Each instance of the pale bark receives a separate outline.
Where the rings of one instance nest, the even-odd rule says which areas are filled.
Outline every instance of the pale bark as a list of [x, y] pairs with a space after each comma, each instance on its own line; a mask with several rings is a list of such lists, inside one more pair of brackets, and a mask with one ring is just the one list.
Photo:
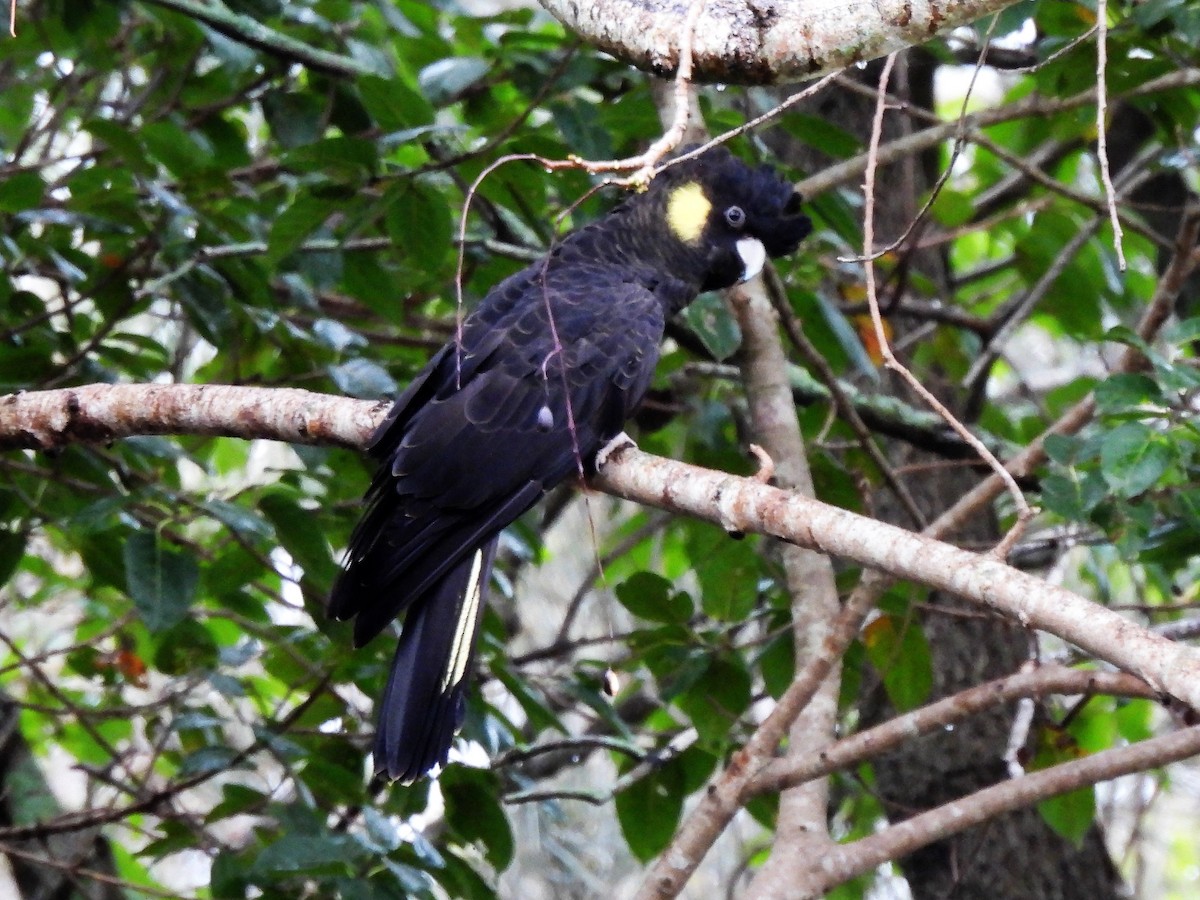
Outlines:
[[[1014, 4], [1014, 0], [741, 0], [705, 0], [693, 37], [693, 78], [698, 81], [755, 84], [793, 82], [875, 58], [921, 42]], [[661, 75], [673, 75], [679, 63], [680, 45], [690, 4], [676, 0], [609, 0], [600, 4], [573, 0], [539, 0], [548, 11], [590, 43], [634, 65]]]
[[[1200, 710], [1200, 651], [1168, 640], [1079, 595], [1012, 568], [994, 558], [969, 552], [748, 478], [701, 468], [629, 448], [616, 452], [592, 485], [613, 495], [718, 523], [727, 530], [768, 535], [938, 588], [1004, 614], [1026, 626], [1050, 632], [1094, 656], [1141, 677], [1156, 690]], [[364, 446], [387, 404], [330, 397], [302, 390], [180, 385], [92, 385], [51, 391], [0, 396], [0, 447], [57, 447], [69, 441], [104, 441], [141, 434], [185, 433]], [[153, 418], [154, 409], [168, 416], [169, 424]]]

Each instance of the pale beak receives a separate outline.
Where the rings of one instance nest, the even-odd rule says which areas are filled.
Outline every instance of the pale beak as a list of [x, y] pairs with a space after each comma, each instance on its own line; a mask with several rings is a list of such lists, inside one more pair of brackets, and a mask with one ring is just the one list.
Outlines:
[[761, 271], [765, 263], [767, 256], [764, 246], [757, 238], [749, 237], [743, 237], [736, 242], [736, 250], [743, 264], [743, 273], [740, 281], [744, 283], [756, 277]]

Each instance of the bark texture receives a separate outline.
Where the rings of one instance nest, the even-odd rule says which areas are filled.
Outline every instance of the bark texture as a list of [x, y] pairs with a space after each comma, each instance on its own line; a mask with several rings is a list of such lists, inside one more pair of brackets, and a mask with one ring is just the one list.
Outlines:
[[[804, 0], [705, 0], [694, 35], [693, 74], [697, 81], [748, 84], [787, 83], [859, 63], [926, 40], [936, 34], [966, 24], [1013, 4], [1017, 0]], [[590, 43], [638, 67], [663, 76], [673, 75], [679, 64], [681, 33], [690, 4], [681, 0], [614, 0], [601, 4], [571, 0], [539, 0], [548, 11]]]
[[[1080, 848], [1056, 835], [1033, 808], [1007, 814], [927, 847], [902, 860], [901, 867], [915, 898], [1011, 900], [1099, 900], [1118, 896], [1119, 882], [1098, 829], [1093, 827]], [[970, 718], [951, 731], [941, 731], [909, 742], [876, 763], [877, 788], [893, 821], [902, 820], [1007, 778], [1006, 752], [1015, 707], [1001, 707]], [[932, 592], [920, 621], [931, 650], [935, 681], [930, 702], [1016, 670], [1029, 658], [1031, 635], [1010, 619], [988, 614], [942, 593]], [[919, 209], [920, 200], [937, 177], [935, 157], [905, 157], [877, 172], [876, 246], [885, 245], [903, 233]], [[970, 491], [979, 475], [912, 448], [898, 448], [891, 458], [929, 520]], [[917, 273], [944, 287], [951, 281], [946, 262], [938, 253], [900, 248], [901, 261], [881, 284], [881, 304], [910, 289], [909, 274]], [[847, 91], [832, 91], [820, 98], [815, 111], [868, 141], [873, 100]], [[933, 61], [916, 51], [900, 59], [890, 89], [915, 106], [931, 109]], [[999, 537], [995, 521], [981, 516], [953, 538], [993, 544]], [[888, 493], [875, 497], [879, 517], [910, 527], [912, 523]], [[964, 401], [935, 371], [925, 383], [952, 409], [962, 409]], [[900, 113], [888, 112], [882, 141], [896, 140], [913, 131]], [[866, 698], [868, 723], [892, 715], [878, 688]], [[798, 144], [791, 152], [809, 157], [808, 169], [826, 163]], [[898, 341], [912, 324], [894, 316], [892, 321]], [[871, 66], [860, 77], [874, 85], [879, 67]], [[921, 234], [918, 227], [909, 243], [911, 248]], [[890, 389], [902, 390], [894, 379]]]

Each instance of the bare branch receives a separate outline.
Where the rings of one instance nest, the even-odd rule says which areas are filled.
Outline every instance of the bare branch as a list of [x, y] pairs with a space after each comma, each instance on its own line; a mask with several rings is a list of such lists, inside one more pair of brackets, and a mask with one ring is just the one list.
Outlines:
[[1109, 750], [994, 785], [952, 802], [920, 814], [853, 843], [834, 847], [822, 860], [819, 870], [823, 882], [810, 896], [821, 896], [827, 889], [890, 860], [897, 859], [921, 847], [962, 831], [1000, 815], [1079, 788], [1185, 759], [1200, 752], [1200, 726], [1194, 726], [1170, 734], [1146, 740], [1134, 745]]
[[1040, 698], [1053, 695], [1090, 694], [1153, 698], [1153, 691], [1143, 682], [1128, 674], [1073, 669], [1051, 664], [984, 683], [896, 717], [875, 727], [842, 739], [818, 754], [791, 756], [770, 762], [747, 786], [747, 797], [761, 793], [770, 793], [804, 781], [847, 769], [897, 747], [905, 741], [960, 722], [981, 711], [1022, 698]]
[[[843, 0], [807, 0], [803, 4], [781, 0], [760, 0], [754, 3], [710, 2], [700, 18], [695, 33], [693, 61], [696, 80], [727, 83], [763, 84], [796, 81], [875, 58], [903, 48], [928, 41], [934, 35], [974, 21], [1013, 4], [1016, 0], [875, 0], [869, 3], [848, 3]], [[685, 6], [663, 0], [612, 0], [603, 4], [581, 3], [570, 0], [541, 0], [543, 6], [564, 24], [601, 49], [659, 75], [672, 75], [680, 64]]]
[[886, 368], [898, 374], [908, 386], [945, 420], [964, 441], [974, 449], [1004, 483], [1014, 500], [1018, 514], [1016, 524], [996, 548], [996, 555], [1002, 559], [1008, 547], [1015, 543], [1033, 514], [1014, 478], [984, 444], [927, 388], [895, 355], [890, 345], [883, 322], [877, 295], [874, 265], [875, 254], [874, 241], [875, 181], [878, 162], [879, 139], [881, 135], [888, 81], [896, 56], [888, 56], [880, 76], [878, 94], [868, 150], [864, 183], [864, 267], [868, 304], [877, 342]]
[[[1200, 652], [1166, 640], [1076, 594], [983, 557], [754, 480], [652, 456], [632, 448], [619, 449], [592, 482], [599, 489], [624, 498], [694, 516], [742, 531], [769, 535], [930, 585], [1001, 612], [1029, 626], [1052, 633], [1094, 655], [1143, 678], [1154, 688], [1200, 710]], [[387, 404], [350, 400], [293, 389], [173, 385], [94, 385], [86, 387], [0, 396], [0, 447], [55, 447], [69, 440], [106, 441], [135, 434], [183, 433], [261, 438], [362, 447]]]
[[1117, 197], [1110, 170], [1107, 146], [1107, 125], [1106, 121], [1107, 103], [1107, 49], [1108, 43], [1107, 0], [1097, 0], [1097, 62], [1096, 79], [1097, 101], [1097, 149], [1102, 183], [1104, 187], [1110, 221], [1114, 232], [1114, 247], [1117, 257], [1119, 269], [1123, 272], [1127, 267], [1123, 247], [1121, 223], [1117, 208]]
[[313, 47], [282, 33], [274, 31], [249, 16], [231, 11], [222, 4], [201, 3], [196, 0], [146, 0], [156, 5], [182, 13], [206, 25], [224, 36], [286, 61], [298, 62], [312, 69], [336, 77], [351, 78], [366, 75], [388, 75], [351, 57], [342, 56], [323, 49]]
[[362, 448], [389, 404], [384, 402], [363, 402], [291, 388], [266, 389], [224, 385], [119, 385], [97, 384], [49, 391], [25, 392], [0, 396], [0, 450], [18, 448], [50, 449], [77, 442], [103, 443], [132, 435], [190, 434], [276, 440], [304, 444], [326, 444]]
[[[777, 319], [761, 278], [728, 292], [727, 297], [737, 317], [742, 338], [739, 360], [749, 403], [754, 436], [774, 462], [776, 483], [812, 497], [816, 495], [790, 389], [787, 360], [779, 337]], [[813, 782], [782, 793], [774, 844], [775, 851], [753, 881], [747, 897], [778, 896], [777, 887], [794, 879], [796, 861], [810, 859], [831, 842], [827, 825], [828, 792], [825, 782]], [[838, 590], [829, 558], [787, 543], [778, 545], [791, 611], [795, 658], [808, 659], [818, 653], [826, 632], [839, 611]], [[837, 720], [840, 673], [836, 663], [815, 693], [789, 726], [788, 754], [818, 752], [832, 741]]]

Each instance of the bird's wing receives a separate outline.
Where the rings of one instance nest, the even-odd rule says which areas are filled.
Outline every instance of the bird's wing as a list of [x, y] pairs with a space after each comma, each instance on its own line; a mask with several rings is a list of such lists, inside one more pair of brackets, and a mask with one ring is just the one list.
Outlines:
[[583, 281], [552, 280], [496, 316], [486, 305], [465, 327], [463, 351], [444, 347], [401, 396], [376, 436], [375, 453], [385, 458], [368, 493], [368, 509], [352, 536], [345, 569], [331, 597], [330, 612], [336, 618], [356, 617], [356, 643], [368, 641], [399, 613], [430, 590], [467, 555], [529, 508], [545, 491], [582, 467], [589, 470], [596, 450], [617, 433], [646, 390], [655, 365], [663, 325], [661, 307], [651, 291], [638, 283], [596, 276]]

